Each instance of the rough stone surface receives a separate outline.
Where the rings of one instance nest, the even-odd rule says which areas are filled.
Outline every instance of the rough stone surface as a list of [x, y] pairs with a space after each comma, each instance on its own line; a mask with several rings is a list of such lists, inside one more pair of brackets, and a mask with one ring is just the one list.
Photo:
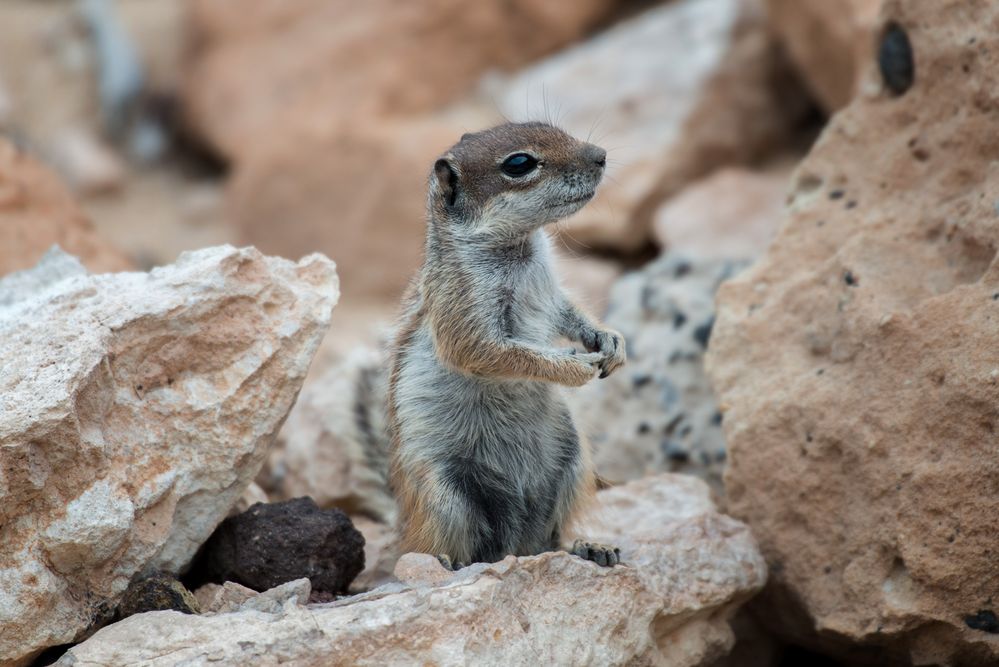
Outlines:
[[0, 136], [0, 275], [32, 267], [53, 244], [58, 244], [65, 250], [78, 256], [86, 267], [95, 272], [123, 270], [130, 268], [130, 262], [110, 244], [98, 237], [90, 223], [79, 210], [70, 193], [55, 174]]
[[5, 279], [0, 284], [0, 415], [0, 645], [0, 665], [21, 664], [44, 647], [73, 641], [110, 613], [134, 576], [149, 569], [181, 570], [253, 478], [299, 390], [313, 354], [327, 328], [338, 293], [334, 266], [318, 254], [296, 263], [265, 257], [255, 250], [219, 247], [185, 254], [175, 264], [144, 273], [80, 275], [73, 260], [65, 272], [47, 268], [56, 281], [21, 300], [8, 295]]
[[563, 552], [471, 566], [453, 574], [443, 570], [433, 557], [406, 557], [399, 571], [407, 580], [331, 604], [300, 606], [288, 603], [277, 613], [242, 612], [194, 617], [167, 611], [144, 614], [103, 629], [88, 641], [71, 649], [60, 664], [78, 667], [139, 662], [151, 666], [208, 661], [220, 665], [273, 664], [284, 661], [303, 666], [337, 664], [377, 665], [552, 664], [597, 665], [623, 664], [706, 665], [729, 650], [733, 638], [727, 622], [740, 603], [762, 586], [767, 572], [747, 527], [714, 511], [706, 485], [686, 476], [660, 476], [601, 492], [599, 517], [586, 527], [587, 536], [621, 546], [624, 565], [606, 569]]
[[750, 523], [773, 570], [772, 584], [761, 604], [761, 617], [788, 637], [839, 652], [850, 662], [987, 665], [999, 663], [999, 636], [968, 622], [999, 605], [999, 530], [999, 463], [995, 433], [999, 417], [999, 175], [999, 41], [999, 4], [984, 1], [915, 0], [886, 2], [883, 17], [906, 30], [917, 61], [914, 85], [900, 97], [882, 87], [877, 64], [868, 62], [861, 96], [835, 117], [797, 173], [785, 222], [764, 260], [720, 289], [718, 319], [707, 364], [722, 405], [730, 462], [726, 475], [729, 510]]
[[835, 111], [848, 104], [857, 91], [862, 73], [873, 53], [878, 14], [884, 0], [767, 0], [769, 20], [774, 32], [803, 76], [807, 86], [827, 111]]
[[194, 595], [173, 576], [160, 572], [148, 576], [144, 576], [136, 581], [126, 590], [118, 607], [117, 616], [123, 618], [136, 614], [152, 611], [171, 610], [192, 614], [201, 613], [200, 605]]
[[702, 476], [719, 492], [726, 453], [717, 404], [703, 368], [703, 359], [714, 319], [714, 294], [721, 282], [735, 274], [742, 264], [723, 260], [692, 260], [671, 252], [641, 270], [624, 276], [614, 287], [605, 321], [625, 336], [628, 352], [628, 365], [607, 379], [593, 381], [567, 395], [580, 426], [590, 441], [597, 473], [614, 483], [635, 479], [654, 472], [673, 471]]
[[376, 0], [360, 4], [344, 0], [319, 0], [234, 3], [224, 0], [190, 0], [190, 23], [195, 51], [191, 58], [185, 96], [191, 121], [224, 155], [238, 156], [275, 129], [293, 127], [285, 116], [307, 108], [334, 118], [364, 119], [389, 113], [407, 115], [436, 108], [468, 90], [490, 67], [511, 70], [582, 36], [615, 13], [617, 3], [610, 0], [582, 0], [567, 4], [558, 0], [487, 0], [459, 6], [445, 0], [417, 3]]
[[314, 590], [333, 594], [343, 592], [364, 566], [364, 539], [344, 513], [336, 509], [321, 510], [311, 498], [303, 497], [283, 502], [253, 505], [244, 513], [225, 519], [203, 546], [188, 575], [194, 584], [233, 581], [260, 592], [303, 577], [309, 579]]
[[748, 260], [761, 256], [776, 233], [782, 214], [791, 169], [782, 167], [771, 171], [753, 171], [743, 168], [724, 168], [689, 186], [661, 207], [655, 215], [654, 230], [657, 242], [661, 246], [691, 257]]
[[500, 108], [511, 118], [540, 118], [551, 117], [576, 136], [591, 137], [609, 150], [607, 177], [595, 200], [568, 223], [568, 229], [581, 243], [634, 251], [649, 240], [652, 217], [658, 205], [688, 184], [722, 165], [750, 162], [784, 144], [806, 102], [767, 33], [765, 13], [756, 0], [679, 0], [650, 10], [521, 72], [499, 95]]

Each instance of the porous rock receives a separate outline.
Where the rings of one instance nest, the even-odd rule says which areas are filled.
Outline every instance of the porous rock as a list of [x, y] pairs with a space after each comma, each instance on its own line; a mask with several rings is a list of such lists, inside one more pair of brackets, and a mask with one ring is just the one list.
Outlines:
[[23, 276], [0, 281], [0, 438], [0, 665], [20, 665], [45, 647], [75, 640], [106, 619], [135, 575], [155, 568], [175, 574], [184, 567], [256, 474], [303, 381], [309, 362], [326, 330], [338, 293], [334, 265], [318, 254], [297, 262], [265, 257], [255, 250], [224, 246], [183, 254], [176, 263], [145, 273], [82, 275], [76, 262], [62, 255], [69, 266], [58, 271], [58, 257], [50, 257], [45, 271], [55, 282], [26, 291]]
[[999, 662], [999, 637], [977, 622], [996, 610], [999, 575], [994, 554], [999, 553], [999, 465], [994, 428], [999, 421], [999, 168], [999, 35], [985, 27], [999, 24], [999, 5], [985, 0], [886, 1], [880, 21], [905, 31], [916, 63], [913, 85], [901, 95], [890, 88], [873, 57], [866, 65], [861, 94], [833, 120], [795, 176], [786, 221], [763, 261], [721, 287], [708, 367], [722, 405], [730, 459], [726, 480], [729, 511], [750, 523], [772, 568], [771, 586], [760, 600], [761, 618], [786, 637], [844, 656], [851, 664], [903, 662], [948, 665], [991, 665]]
[[574, 135], [596, 141], [608, 149], [607, 178], [593, 202], [570, 220], [567, 227], [578, 242], [634, 252], [649, 240], [653, 215], [658, 206], [689, 183], [703, 177], [720, 166], [750, 162], [783, 146], [808, 103], [767, 32], [765, 11], [756, 0], [681, 0], [655, 7], [519, 73], [499, 94], [500, 107], [509, 116], [539, 118], [553, 118]]
[[303, 497], [283, 502], [253, 505], [246, 512], [225, 519], [203, 546], [188, 576], [194, 584], [235, 582], [257, 591], [264, 591], [297, 579], [306, 578], [311, 582], [312, 590], [334, 594], [344, 592], [364, 566], [364, 539], [344, 513], [335, 509], [320, 509], [311, 498]]
[[99, 237], [73, 200], [72, 195], [55, 174], [29, 155], [0, 136], [0, 275], [33, 267], [53, 244], [58, 244], [65, 250], [77, 256], [87, 268], [95, 272], [123, 270], [130, 268], [130, 261], [111, 244]]
[[590, 442], [597, 473], [614, 484], [657, 472], [672, 471], [698, 475], [709, 481], [716, 491], [721, 491], [721, 476], [725, 463], [726, 450], [718, 407], [702, 364], [714, 320], [714, 294], [721, 282], [734, 275], [744, 264], [726, 260], [692, 260], [678, 253], [668, 253], [639, 271], [627, 274], [614, 285], [605, 323], [624, 335], [628, 352], [628, 363], [607, 379], [596, 379], [576, 391], [566, 392], [579, 426]]
[[586, 536], [620, 546], [624, 564], [606, 569], [561, 551], [470, 566], [454, 573], [444, 571], [434, 557], [406, 557], [397, 571], [405, 580], [330, 604], [299, 606], [290, 603], [273, 613], [239, 612], [193, 617], [172, 612], [146, 613], [107, 627], [86, 642], [71, 649], [60, 664], [80, 666], [140, 662], [154, 666], [211, 659], [214, 665], [241, 665], [264, 660], [293, 662], [299, 665], [491, 664], [520, 665], [543, 663], [585, 665], [632, 664], [706, 665], [729, 650], [733, 639], [728, 622], [737, 607], [763, 585], [767, 572], [747, 527], [715, 512], [703, 481], [665, 474], [599, 493], [600, 515], [585, 527]]

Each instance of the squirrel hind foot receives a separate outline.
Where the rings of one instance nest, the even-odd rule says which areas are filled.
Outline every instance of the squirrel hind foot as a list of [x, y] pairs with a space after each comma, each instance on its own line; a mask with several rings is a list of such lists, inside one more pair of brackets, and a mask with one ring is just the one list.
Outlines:
[[570, 553], [579, 557], [596, 563], [601, 566], [608, 567], [613, 567], [621, 562], [620, 555], [620, 549], [610, 545], [589, 542], [579, 539], [573, 543]]
[[452, 561], [449, 555], [445, 554], [438, 554], [436, 557], [439, 563], [446, 569], [450, 571], [457, 571], [467, 566], [467, 564]]

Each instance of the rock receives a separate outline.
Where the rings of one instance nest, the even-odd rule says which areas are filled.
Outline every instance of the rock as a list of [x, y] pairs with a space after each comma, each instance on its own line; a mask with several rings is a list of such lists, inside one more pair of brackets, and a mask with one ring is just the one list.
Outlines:
[[108, 146], [94, 134], [81, 128], [72, 128], [64, 131], [53, 141], [52, 152], [52, 160], [78, 192], [84, 195], [102, 194], [117, 190], [123, 185], [125, 168], [122, 159]]
[[726, 453], [718, 407], [703, 368], [703, 356], [714, 318], [714, 294], [720, 283], [735, 274], [742, 264], [724, 260], [692, 260], [671, 252], [641, 270], [625, 275], [613, 288], [605, 323], [625, 335], [629, 357], [627, 365], [609, 378], [595, 381], [566, 394], [580, 427], [591, 442], [593, 461], [599, 474], [614, 484], [662, 471], [675, 471], [702, 476], [720, 493]]
[[[255, 476], [299, 389], [313, 354], [326, 329], [338, 292], [334, 266], [318, 254], [297, 262], [265, 257], [253, 249], [217, 247], [183, 255], [175, 264], [144, 273], [81, 275], [72, 259], [66, 271], [53, 270], [54, 258], [46, 263], [53, 282], [23, 298], [0, 296], [0, 409], [0, 645], [0, 664], [23, 664], [44, 648], [80, 639], [92, 625], [106, 619], [135, 575], [154, 569], [178, 573]], [[14, 292], [0, 279], [0, 295]]]
[[361, 120], [347, 128], [330, 120], [329, 110], [321, 107], [318, 120], [298, 119], [281, 133], [259, 138], [238, 163], [227, 194], [227, 213], [244, 241], [281, 256], [295, 256], [318, 249], [329, 254], [336, 262], [349, 300], [397, 300], [421, 260], [425, 233], [424, 218], [427, 176], [436, 157], [459, 139], [464, 127], [482, 125], [475, 114], [464, 124], [456, 120], [431, 118], [400, 122]]
[[234, 611], [240, 608], [244, 603], [260, 594], [258, 592], [234, 582], [228, 581], [221, 585], [212, 583], [205, 584], [195, 590], [194, 594], [203, 613], [217, 613]]
[[[230, 3], [223, 0], [189, 0], [192, 52], [185, 90], [185, 102], [191, 122], [225, 156], [238, 158], [267, 135], [282, 135], [297, 124], [286, 117], [306, 111], [345, 122], [347, 126], [383, 115], [407, 116], [439, 108], [470, 89], [484, 72], [496, 68], [509, 71], [584, 35], [618, 11], [617, 3], [610, 0], [583, 0], [566, 5], [558, 0], [486, 0], [459, 8], [442, 0], [411, 5], [384, 0], [361, 4], [339, 1], [311, 0], [293, 3]], [[420, 170], [421, 179], [430, 167]]]
[[653, 214], [660, 203], [720, 166], [750, 162], [782, 146], [807, 104], [767, 33], [765, 12], [755, 0], [679, 0], [647, 11], [518, 74], [498, 95], [501, 110], [516, 120], [526, 112], [537, 119], [556, 115], [558, 123], [576, 136], [591, 137], [609, 150], [607, 177], [594, 202], [569, 221], [568, 230], [581, 243], [635, 252], [648, 242]]
[[54, 174], [5, 139], [0, 136], [0, 275], [32, 267], [53, 244], [59, 244], [64, 250], [78, 256], [90, 270], [98, 272], [124, 270], [130, 267], [130, 262], [115, 248], [97, 236], [90, 223], [82, 214], [68, 191]]
[[191, 568], [188, 578], [195, 584], [233, 581], [258, 591], [264, 591], [296, 579], [309, 578], [314, 590], [331, 593], [343, 593], [364, 566], [363, 536], [353, 527], [349, 518], [341, 510], [321, 510], [311, 498], [303, 497], [273, 504], [256, 504], [244, 513], [227, 518], [208, 539]]
[[250, 506], [259, 503], [268, 503], [269, 499], [266, 493], [256, 482], [251, 482], [244, 490], [236, 502], [230, 509], [227, 516], [232, 516], [243, 513], [248, 510]]
[[189, 614], [196, 614], [201, 612], [198, 601], [192, 593], [188, 590], [173, 576], [160, 572], [139, 579], [126, 589], [118, 608], [118, 617], [123, 618], [136, 614], [152, 611], [173, 610]]
[[562, 552], [470, 566], [443, 578], [435, 558], [406, 556], [412, 583], [396, 583], [331, 604], [299, 606], [289, 604], [276, 613], [240, 612], [195, 617], [160, 611], [123, 620], [71, 649], [60, 665], [202, 662], [224, 665], [253, 664], [263, 656], [300, 665], [351, 664], [565, 664], [588, 665], [631, 664], [708, 665], [729, 650], [733, 637], [727, 622], [739, 605], [764, 584], [766, 570], [747, 527], [714, 511], [706, 485], [690, 477], [663, 475], [600, 492], [600, 526], [590, 523], [586, 535], [620, 545], [625, 564], [607, 569]]
[[756, 258], [763, 254], [776, 232], [781, 216], [791, 169], [781, 168], [771, 172], [753, 171], [743, 168], [724, 168], [684, 189], [680, 194], [666, 202], [655, 214], [654, 228], [657, 243], [671, 250], [691, 257], [747, 260]]
[[350, 591], [366, 591], [394, 580], [394, 571], [399, 555], [398, 535], [393, 525], [372, 520], [362, 515], [353, 515], [351, 520], [357, 530], [361, 532], [364, 538], [364, 568], [351, 585]]
[[391, 522], [396, 514], [395, 501], [388, 488], [387, 365], [387, 354], [375, 348], [359, 347], [305, 387], [279, 436], [279, 445], [271, 454], [269, 466], [278, 495], [285, 498], [309, 495], [321, 507], [336, 507], [352, 514], [365, 514], [384, 522]]
[[773, 570], [771, 585], [760, 603], [760, 616], [788, 639], [841, 655], [850, 662], [982, 665], [999, 663], [999, 638], [967, 621], [983, 611], [996, 611], [999, 578], [994, 555], [999, 552], [999, 466], [993, 430], [999, 419], [999, 274], [995, 260], [999, 239], [999, 36], [984, 28], [999, 23], [999, 5], [984, 1], [914, 0], [886, 2], [883, 19], [905, 30], [916, 60], [914, 85], [900, 96], [890, 88], [878, 63], [867, 61], [860, 95], [834, 118], [796, 174], [785, 221], [764, 259], [721, 288], [708, 368], [725, 412], [724, 424], [730, 452], [726, 481], [729, 511], [749, 522]]
[[812, 93], [827, 111], [836, 111], [849, 103], [857, 91], [862, 71], [873, 55], [878, 15], [884, 0], [767, 0], [770, 24], [775, 34], [785, 48]]

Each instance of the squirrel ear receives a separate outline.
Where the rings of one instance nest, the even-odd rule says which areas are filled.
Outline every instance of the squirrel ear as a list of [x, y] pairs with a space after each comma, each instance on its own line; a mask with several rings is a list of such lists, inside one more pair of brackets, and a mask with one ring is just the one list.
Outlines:
[[452, 208], [455, 204], [459, 193], [459, 179], [458, 172], [450, 161], [444, 157], [436, 161], [434, 165], [434, 174], [440, 191], [447, 206]]

